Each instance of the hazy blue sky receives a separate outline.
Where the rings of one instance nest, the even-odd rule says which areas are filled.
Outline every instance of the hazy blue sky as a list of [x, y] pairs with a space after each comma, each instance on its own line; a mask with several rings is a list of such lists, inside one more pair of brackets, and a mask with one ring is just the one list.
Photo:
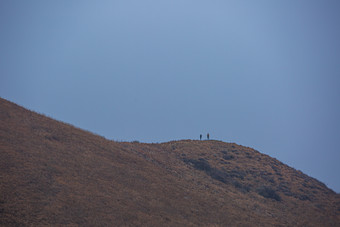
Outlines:
[[1, 0], [0, 5], [0, 96], [36, 111], [115, 140], [151, 142], [160, 142], [183, 139], [198, 139], [200, 134], [210, 133], [211, 138], [252, 147], [320, 180], [336, 191], [340, 193], [340, 119], [340, 1], [287, 0], [277, 1], [173, 0], [169, 1], [147, 0], [76, 1], [72, 0], [49, 1]]

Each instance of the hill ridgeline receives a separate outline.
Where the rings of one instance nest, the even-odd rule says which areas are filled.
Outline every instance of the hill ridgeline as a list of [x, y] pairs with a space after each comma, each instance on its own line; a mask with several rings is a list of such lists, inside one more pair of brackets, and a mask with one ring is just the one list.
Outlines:
[[58, 226], [62, 225], [79, 226], [340, 226], [340, 196], [315, 179], [251, 148], [235, 144], [212, 140], [201, 141], [195, 140], [185, 140], [154, 144], [148, 144], [136, 142], [116, 142], [33, 112], [1, 98], [0, 101], [0, 226]]

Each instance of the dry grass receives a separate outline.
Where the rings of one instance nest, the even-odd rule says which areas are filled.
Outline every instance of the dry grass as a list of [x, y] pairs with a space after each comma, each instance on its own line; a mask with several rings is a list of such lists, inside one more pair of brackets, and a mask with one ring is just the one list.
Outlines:
[[50, 225], [89, 226], [340, 226], [340, 197], [320, 182], [268, 156], [246, 147], [218, 141], [176, 141], [160, 144], [129, 143], [125, 142], [117, 143], [27, 110], [0, 98], [0, 226], [41, 226]]

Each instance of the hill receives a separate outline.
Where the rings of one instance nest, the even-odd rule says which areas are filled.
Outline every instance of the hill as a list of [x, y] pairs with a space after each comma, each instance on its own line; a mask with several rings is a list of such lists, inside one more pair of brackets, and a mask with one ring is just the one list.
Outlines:
[[340, 196], [315, 179], [251, 148], [235, 144], [212, 140], [206, 141], [186, 140], [155, 144], [115, 142], [28, 110], [6, 100], [0, 98], [0, 226], [36, 226], [55, 225], [84, 226], [340, 226]]

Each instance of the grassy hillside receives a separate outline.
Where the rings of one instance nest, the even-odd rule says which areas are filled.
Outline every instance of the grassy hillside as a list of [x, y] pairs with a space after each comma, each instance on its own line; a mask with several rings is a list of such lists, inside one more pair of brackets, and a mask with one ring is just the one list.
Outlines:
[[340, 226], [340, 196], [315, 179], [251, 148], [219, 141], [203, 141], [187, 140], [156, 144], [115, 142], [27, 110], [3, 99], [0, 99], [0, 226], [32, 226], [55, 225], [86, 226]]

